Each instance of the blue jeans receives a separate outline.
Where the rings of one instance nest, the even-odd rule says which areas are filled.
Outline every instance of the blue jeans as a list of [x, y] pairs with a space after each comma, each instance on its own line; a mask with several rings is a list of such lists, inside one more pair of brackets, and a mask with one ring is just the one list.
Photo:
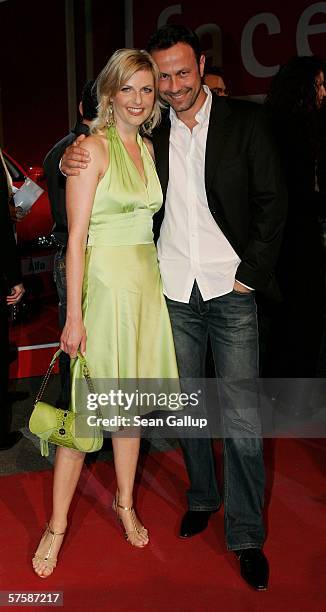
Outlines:
[[[258, 336], [255, 298], [253, 293], [240, 293], [233, 291], [228, 294], [204, 302], [195, 281], [188, 305], [166, 298], [172, 326], [181, 383], [183, 378], [205, 378], [205, 363], [208, 335], [211, 343], [217, 379], [222, 379], [221, 416], [226, 431], [232, 431], [232, 421], [237, 424], [237, 437], [224, 437], [224, 497], [225, 535], [228, 550], [262, 547], [265, 535], [262, 513], [265, 481], [262, 442], [260, 435], [260, 422], [258, 412], [258, 396], [250, 409], [241, 413], [238, 392], [224, 378], [255, 380], [258, 376]], [[182, 438], [180, 442], [183, 451], [191, 487], [187, 493], [189, 509], [213, 511], [220, 507], [222, 500], [216, 480], [212, 442], [208, 439]], [[239, 419], [244, 432], [254, 433], [249, 437], [239, 437]], [[227, 404], [227, 415], [223, 415], [223, 407]]]
[[[59, 324], [61, 331], [63, 328], [66, 320], [67, 298], [66, 273], [66, 256], [64, 251], [59, 250], [56, 254], [54, 260], [54, 279], [56, 286], [59, 300], [58, 309]], [[68, 409], [70, 404], [70, 357], [66, 353], [62, 353], [59, 358], [59, 367], [61, 387], [60, 396], [57, 403], [60, 408]]]

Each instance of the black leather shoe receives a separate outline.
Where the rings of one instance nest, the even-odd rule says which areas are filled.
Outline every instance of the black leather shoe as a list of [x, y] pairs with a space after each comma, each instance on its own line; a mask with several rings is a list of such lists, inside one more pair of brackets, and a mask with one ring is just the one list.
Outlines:
[[211, 511], [192, 511], [190, 510], [185, 513], [181, 522], [179, 537], [184, 538], [188, 538], [193, 536], [205, 530], [207, 527], [209, 519], [212, 513]]
[[23, 436], [22, 432], [18, 431], [15, 431], [8, 433], [6, 437], [4, 438], [0, 438], [0, 451], [8, 450], [14, 446], [22, 437]]
[[261, 591], [267, 590], [269, 575], [269, 567], [268, 562], [262, 550], [258, 548], [248, 548], [250, 549], [239, 550], [235, 552], [240, 562], [240, 569], [242, 578], [253, 588], [256, 590]]

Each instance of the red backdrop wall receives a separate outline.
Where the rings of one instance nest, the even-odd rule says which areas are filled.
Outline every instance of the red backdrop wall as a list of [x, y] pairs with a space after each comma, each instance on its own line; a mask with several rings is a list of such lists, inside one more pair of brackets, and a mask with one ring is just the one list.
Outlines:
[[[56, 140], [66, 133], [69, 127], [67, 96], [67, 73], [65, 7], [70, 4], [72, 8], [75, 33], [75, 60], [77, 97], [88, 75], [86, 54], [87, 36], [91, 35], [92, 76], [96, 76], [114, 49], [125, 45], [125, 17], [123, 0], [116, 2], [105, 0], [46, 0], [1, 0], [0, 5], [1, 95], [3, 143], [14, 156], [27, 163], [40, 163], [44, 155]], [[295, 5], [279, 0], [253, 0], [249, 2], [213, 2], [209, 0], [189, 0], [175, 4], [165, 0], [130, 0], [127, 6], [132, 13], [134, 46], [144, 47], [150, 33], [166, 21], [186, 23], [198, 31], [209, 61], [224, 65], [232, 84], [232, 92], [237, 95], [266, 93], [272, 75], [280, 64], [294, 54], [326, 53], [326, 2], [312, 2], [308, 0], [296, 0]], [[91, 15], [88, 22], [84, 11], [90, 6]]]
[[[234, 95], [254, 95], [266, 93], [271, 79], [279, 65], [294, 55], [326, 54], [326, 2], [314, 2], [307, 0], [296, 0], [295, 5], [279, 0], [253, 0], [249, 2], [213, 2], [209, 0], [189, 0], [177, 3], [165, 0], [46, 0], [0, 0], [0, 50], [1, 54], [0, 93], [0, 140], [9, 153], [24, 165], [40, 165], [47, 151], [72, 128], [71, 109], [76, 109], [83, 83], [89, 78], [94, 78], [115, 49], [126, 45], [144, 48], [151, 32], [166, 22], [185, 23], [198, 31], [208, 62], [224, 66]], [[56, 318], [56, 295], [44, 254], [30, 252], [23, 262], [26, 269], [35, 269], [35, 276], [25, 274], [24, 283], [40, 287], [35, 309], [28, 322], [12, 329], [12, 340], [19, 348], [19, 358], [12, 366], [12, 376], [26, 376], [43, 372], [59, 336]], [[73, 68], [73, 82], [67, 83], [67, 65]], [[70, 15], [67, 26], [67, 10]]]

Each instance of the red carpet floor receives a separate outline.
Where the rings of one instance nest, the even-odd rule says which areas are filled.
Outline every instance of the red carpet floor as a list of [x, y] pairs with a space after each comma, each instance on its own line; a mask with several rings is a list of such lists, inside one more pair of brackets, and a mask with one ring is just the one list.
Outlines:
[[181, 456], [177, 451], [146, 456], [141, 465], [142, 478], [137, 490], [137, 506], [140, 516], [150, 531], [151, 541], [146, 549], [138, 550], [126, 543], [110, 508], [115, 486], [112, 464], [98, 462], [84, 468], [71, 512], [71, 523], [56, 570], [50, 578], [42, 580], [33, 574], [30, 561], [50, 508], [52, 473], [47, 471], [4, 476], [1, 480], [0, 526], [1, 532], [0, 549], [1, 558], [0, 589], [19, 591], [64, 591], [64, 610], [113, 611], [117, 612], [142, 610], [196, 612], [211, 610], [224, 612], [283, 611], [312, 612], [325, 610], [326, 581], [325, 440], [279, 440], [266, 442], [267, 480], [267, 511], [268, 537], [265, 549], [271, 564], [270, 589], [262, 594], [253, 591], [239, 578], [238, 565], [233, 554], [227, 553], [224, 545], [222, 512], [215, 514], [205, 532], [189, 541], [177, 539], [179, 520], [183, 510], [186, 477]]

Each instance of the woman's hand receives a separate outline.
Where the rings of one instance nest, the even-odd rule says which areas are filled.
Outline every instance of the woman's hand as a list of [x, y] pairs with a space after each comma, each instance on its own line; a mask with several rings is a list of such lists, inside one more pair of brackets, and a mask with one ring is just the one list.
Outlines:
[[82, 320], [73, 322], [67, 320], [60, 339], [60, 348], [65, 352], [72, 358], [76, 358], [78, 349], [84, 356], [86, 351], [86, 331]]
[[30, 213], [30, 209], [29, 211], [24, 211], [20, 206], [16, 207], [13, 202], [13, 199], [9, 204], [9, 208], [10, 216], [12, 223], [16, 223], [22, 221], [26, 215]]

